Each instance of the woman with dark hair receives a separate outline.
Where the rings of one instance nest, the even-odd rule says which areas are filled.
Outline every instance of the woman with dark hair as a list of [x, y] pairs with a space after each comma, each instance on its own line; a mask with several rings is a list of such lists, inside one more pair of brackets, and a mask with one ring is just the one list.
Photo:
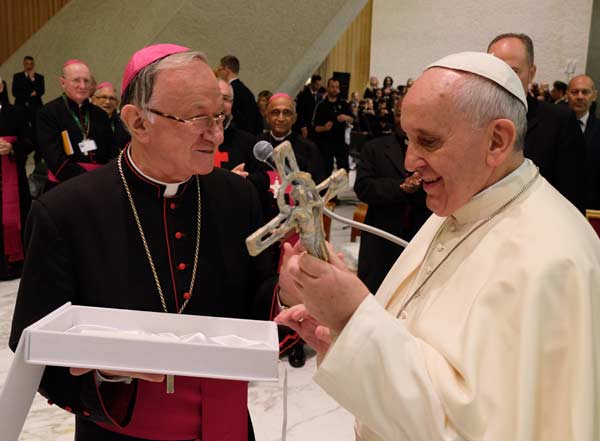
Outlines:
[[388, 76], [387, 75], [384, 79], [383, 84], [383, 88], [389, 87], [390, 89], [393, 85], [393, 81], [392, 77]]

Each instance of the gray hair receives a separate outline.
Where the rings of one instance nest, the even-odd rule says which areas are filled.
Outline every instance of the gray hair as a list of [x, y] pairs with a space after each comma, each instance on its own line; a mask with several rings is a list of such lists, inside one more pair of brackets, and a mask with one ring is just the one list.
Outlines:
[[208, 64], [207, 58], [204, 53], [197, 51], [187, 51], [170, 55], [154, 62], [145, 67], [137, 73], [128, 86], [123, 92], [121, 108], [127, 104], [131, 104], [141, 109], [146, 109], [152, 97], [154, 85], [157, 75], [160, 71], [179, 68], [187, 65], [195, 60], [200, 60]]
[[512, 121], [515, 126], [516, 135], [514, 147], [516, 151], [523, 150], [527, 126], [526, 108], [521, 101], [499, 85], [490, 80], [468, 72], [462, 72], [463, 80], [453, 92], [453, 98], [456, 109], [471, 116], [474, 128], [482, 128], [493, 120], [503, 118]]

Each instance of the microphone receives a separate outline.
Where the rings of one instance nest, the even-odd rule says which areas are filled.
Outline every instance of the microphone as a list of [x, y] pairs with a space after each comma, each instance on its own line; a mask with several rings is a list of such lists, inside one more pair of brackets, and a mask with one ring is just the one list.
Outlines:
[[273, 153], [274, 149], [271, 143], [265, 140], [262, 140], [257, 142], [253, 148], [253, 154], [256, 159], [266, 164], [271, 168], [277, 172], [277, 169], [275, 163], [273, 159]]

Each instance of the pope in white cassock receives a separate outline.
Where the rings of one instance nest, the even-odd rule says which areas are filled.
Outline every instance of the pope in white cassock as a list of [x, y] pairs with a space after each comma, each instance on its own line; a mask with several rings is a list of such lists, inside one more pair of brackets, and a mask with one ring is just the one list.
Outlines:
[[314, 380], [357, 417], [357, 438], [366, 441], [436, 440], [503, 441], [600, 441], [600, 241], [583, 216], [540, 175], [536, 165], [523, 156], [527, 103], [520, 80], [507, 64], [491, 55], [471, 52], [451, 55], [429, 66], [409, 91], [402, 105], [401, 123], [409, 138], [405, 167], [421, 174], [429, 208], [434, 212], [392, 268], [374, 298], [330, 249], [331, 263], [325, 263], [287, 245], [280, 281], [282, 305], [299, 304], [282, 312], [276, 320], [293, 328], [319, 352], [320, 364]]

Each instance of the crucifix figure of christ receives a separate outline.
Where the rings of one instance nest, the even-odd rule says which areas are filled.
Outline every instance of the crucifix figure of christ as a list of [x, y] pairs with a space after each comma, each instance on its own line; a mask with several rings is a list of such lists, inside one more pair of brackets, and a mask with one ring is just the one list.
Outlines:
[[[277, 203], [280, 213], [269, 222], [251, 235], [247, 237], [246, 242], [250, 255], [255, 256], [280, 240], [285, 238], [292, 229], [299, 232], [301, 242], [309, 254], [325, 261], [329, 261], [325, 240], [322, 217], [324, 205], [342, 190], [348, 186], [348, 176], [344, 169], [337, 170], [328, 178], [317, 186], [314, 182], [310, 174], [299, 170], [290, 142], [286, 141], [274, 149], [273, 154], [277, 170], [281, 178], [281, 188], [287, 188], [290, 184], [292, 189], [290, 195], [294, 202], [293, 207], [285, 203], [285, 191], [279, 191], [277, 195]], [[321, 197], [320, 192], [327, 188], [325, 196]]]

